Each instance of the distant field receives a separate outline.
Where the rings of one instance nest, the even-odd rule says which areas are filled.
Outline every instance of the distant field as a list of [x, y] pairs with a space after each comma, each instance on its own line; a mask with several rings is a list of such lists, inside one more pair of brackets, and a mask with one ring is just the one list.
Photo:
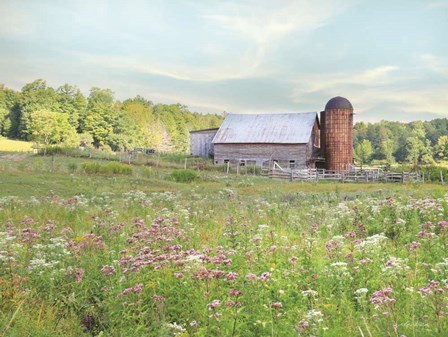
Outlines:
[[6, 138], [0, 137], [0, 152], [28, 152], [32, 151], [32, 143], [30, 142], [19, 141], [15, 140], [11, 140]]

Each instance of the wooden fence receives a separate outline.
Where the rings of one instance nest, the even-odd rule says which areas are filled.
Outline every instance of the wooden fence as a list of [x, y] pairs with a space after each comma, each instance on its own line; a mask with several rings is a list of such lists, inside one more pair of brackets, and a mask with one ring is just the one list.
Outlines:
[[354, 182], [352, 183], [363, 182], [397, 182], [401, 183], [410, 182], [424, 182], [424, 175], [420, 172], [402, 172], [398, 173], [392, 172], [384, 172], [378, 169], [374, 170], [360, 170], [344, 172], [339, 172], [320, 169], [283, 169], [277, 165], [272, 168], [267, 175], [273, 179], [281, 179], [293, 181], [295, 180], [310, 181], [332, 181], [345, 183]]

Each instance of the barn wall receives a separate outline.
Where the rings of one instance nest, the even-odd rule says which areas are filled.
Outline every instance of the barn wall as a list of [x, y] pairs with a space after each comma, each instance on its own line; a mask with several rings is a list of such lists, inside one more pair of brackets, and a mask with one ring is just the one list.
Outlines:
[[190, 134], [190, 145], [191, 155], [195, 156], [208, 157], [214, 153], [214, 147], [212, 141], [218, 130], [219, 129], [213, 130], [208, 130], [192, 132]]
[[289, 168], [290, 161], [294, 161], [294, 168], [307, 167], [307, 160], [310, 159], [309, 144], [215, 144], [214, 149], [214, 158], [215, 164], [223, 164], [227, 160], [236, 165], [241, 160], [255, 162], [259, 165], [266, 161], [273, 160], [277, 160], [282, 166], [282, 164]]

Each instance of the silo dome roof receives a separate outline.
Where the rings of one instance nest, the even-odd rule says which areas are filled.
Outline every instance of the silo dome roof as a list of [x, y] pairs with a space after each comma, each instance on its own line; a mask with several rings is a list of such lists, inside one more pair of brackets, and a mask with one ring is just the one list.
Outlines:
[[349, 100], [343, 97], [339, 96], [338, 96], [329, 100], [325, 107], [325, 110], [332, 109], [349, 109], [353, 110], [353, 107]]

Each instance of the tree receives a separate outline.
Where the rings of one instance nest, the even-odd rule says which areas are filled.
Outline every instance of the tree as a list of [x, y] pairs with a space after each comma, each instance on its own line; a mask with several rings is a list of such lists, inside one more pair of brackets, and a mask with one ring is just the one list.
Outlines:
[[116, 121], [117, 111], [114, 107], [113, 92], [109, 89], [102, 89], [94, 87], [91, 90], [88, 100], [87, 109], [81, 118], [80, 131], [90, 133], [93, 137], [95, 146], [99, 146], [106, 145], [109, 140], [109, 135], [113, 133], [114, 123]]
[[60, 112], [68, 114], [68, 119], [70, 124], [77, 129], [79, 128], [79, 120], [80, 116], [85, 110], [87, 106], [86, 100], [80, 91], [78, 87], [67, 84], [65, 84], [57, 89], [57, 100], [59, 107]]
[[356, 146], [355, 151], [355, 157], [357, 160], [361, 165], [361, 171], [364, 163], [368, 163], [374, 151], [372, 145], [370, 141], [366, 139], [364, 139], [361, 143]]
[[53, 144], [63, 144], [69, 146], [75, 146], [79, 144], [79, 137], [76, 132], [76, 130], [72, 127], [68, 121], [68, 116], [64, 114], [54, 112], [44, 109], [35, 111], [30, 114], [30, 124], [28, 129], [32, 140], [44, 145], [44, 154], [45, 156], [48, 145]]
[[435, 147], [435, 152], [438, 158], [442, 160], [448, 160], [448, 135], [444, 135], [444, 136], [439, 137], [437, 143]]
[[390, 168], [393, 164], [395, 161], [393, 154], [393, 141], [390, 139], [386, 139], [388, 140], [383, 141], [380, 146], [380, 150], [383, 155], [386, 162], [387, 167]]

